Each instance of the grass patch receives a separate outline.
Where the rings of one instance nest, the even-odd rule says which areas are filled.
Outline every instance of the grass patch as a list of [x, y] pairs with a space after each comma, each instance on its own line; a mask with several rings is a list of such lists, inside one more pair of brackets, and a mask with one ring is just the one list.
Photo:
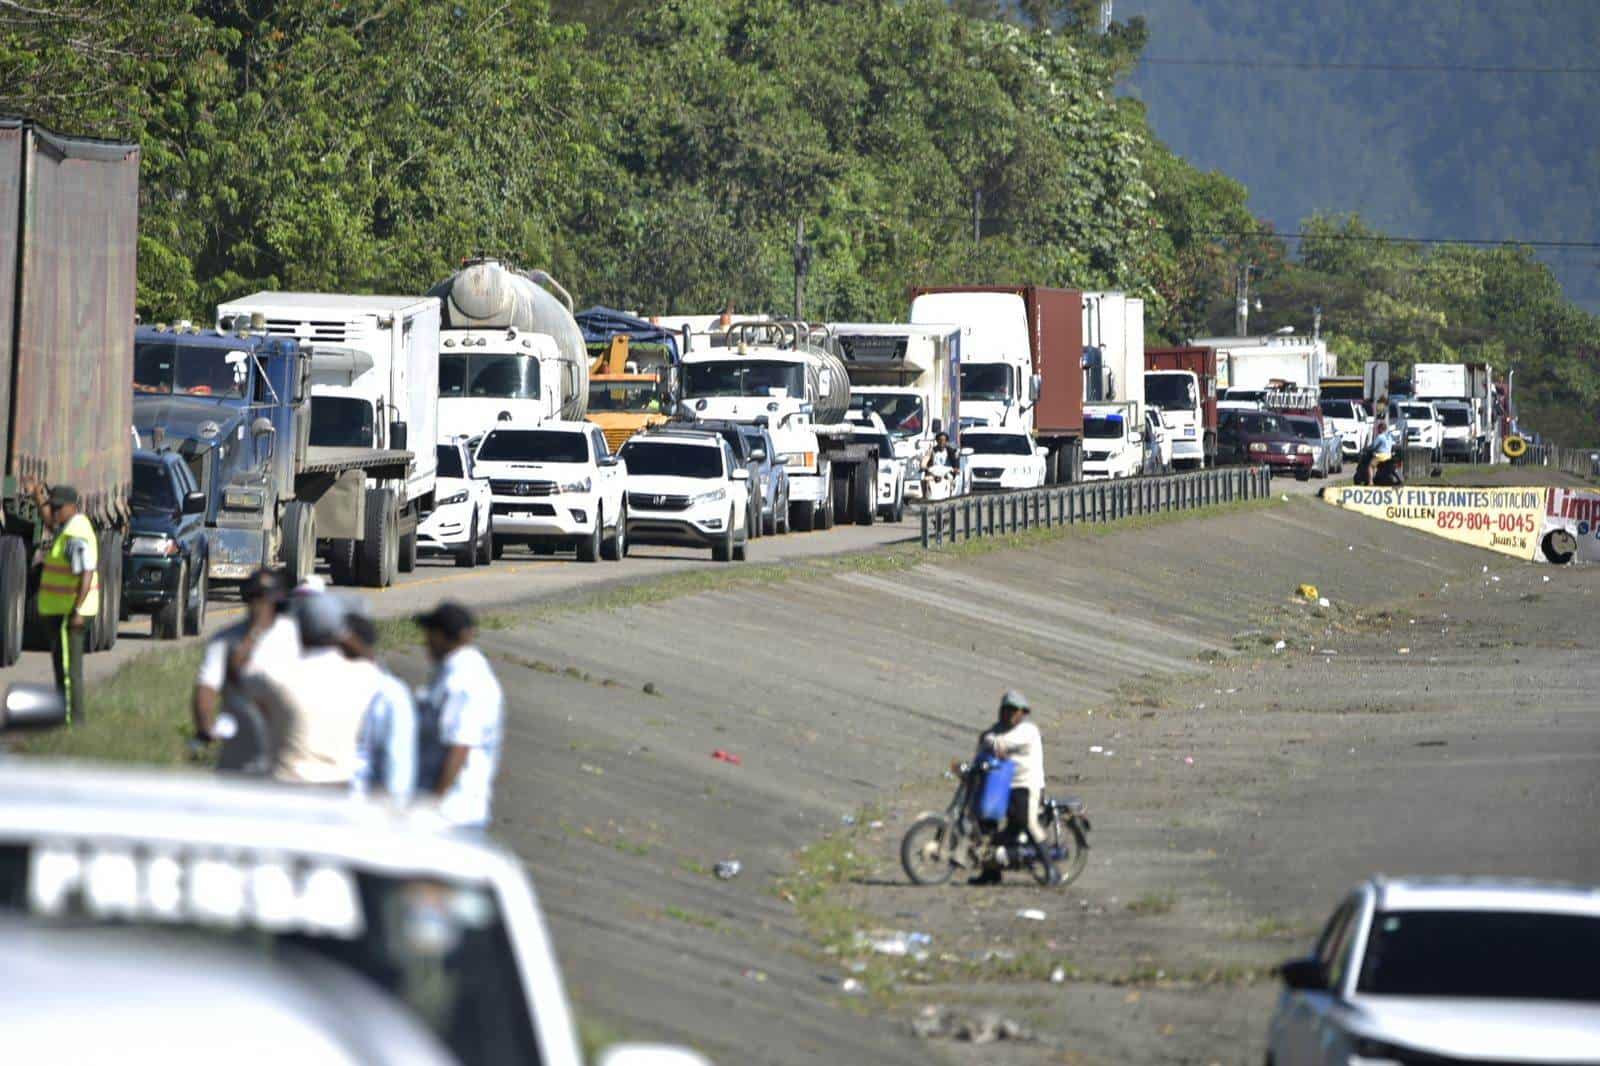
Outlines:
[[1176, 892], [1169, 890], [1157, 892], [1149, 892], [1127, 903], [1127, 911], [1138, 916], [1158, 916], [1170, 913], [1175, 909], [1178, 901]]
[[202, 644], [149, 651], [123, 664], [112, 676], [97, 682], [86, 682], [86, 722], [24, 738], [17, 747], [20, 752], [31, 755], [172, 766], [192, 762], [186, 743], [191, 731], [187, 703], [203, 651]]
[[709, 930], [718, 928], [720, 924], [716, 919], [669, 904], [664, 908], [662, 913], [667, 917], [682, 923]]

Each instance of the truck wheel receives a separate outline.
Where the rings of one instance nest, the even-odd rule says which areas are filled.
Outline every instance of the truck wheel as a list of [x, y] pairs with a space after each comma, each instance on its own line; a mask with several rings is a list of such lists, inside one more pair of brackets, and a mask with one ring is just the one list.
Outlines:
[[356, 566], [357, 542], [350, 538], [335, 538], [330, 541], [327, 557], [333, 583], [337, 585], [354, 585], [356, 581]]
[[282, 551], [284, 565], [291, 585], [299, 585], [315, 572], [316, 546], [314, 511], [312, 505], [304, 501], [295, 500], [285, 504], [282, 523]]
[[23, 633], [23, 648], [27, 651], [48, 651], [50, 647], [52, 621], [59, 625], [59, 619], [48, 619], [38, 613], [37, 606], [38, 587], [42, 571], [42, 566], [31, 565], [28, 572], [27, 589], [25, 599]]
[[828, 528], [837, 523], [848, 523], [851, 519], [850, 509], [853, 503], [850, 479], [850, 467], [842, 466], [832, 470], [830, 499], [831, 497], [830, 520], [824, 528]]
[[101, 534], [99, 564], [101, 584], [100, 608], [91, 627], [92, 651], [110, 651], [117, 642], [120, 614], [123, 565], [123, 536], [120, 531], [112, 530]]
[[158, 640], [175, 640], [181, 635], [183, 622], [188, 608], [188, 564], [186, 560], [179, 564], [177, 587], [171, 599], [159, 607], [152, 617], [152, 636]]
[[854, 467], [852, 480], [854, 520], [856, 525], [869, 526], [875, 524], [876, 514], [877, 464], [873, 459]]
[[809, 501], [790, 502], [789, 508], [788, 521], [790, 527], [801, 532], [810, 532], [814, 530], [817, 513], [816, 506]]
[[191, 600], [184, 624], [186, 635], [199, 635], [203, 632], [206, 618], [209, 593], [209, 568], [207, 560], [200, 560], [200, 571], [196, 586], [196, 590]]
[[21, 655], [26, 617], [27, 580], [28, 574], [26, 549], [20, 536], [0, 536], [0, 667], [8, 667], [15, 664]]
[[398, 568], [400, 572], [407, 573], [414, 572], [417, 566], [418, 552], [418, 534], [414, 532], [400, 536], [398, 555]]
[[475, 510], [469, 532], [468, 539], [456, 553], [455, 562], [457, 567], [466, 568], [472, 568], [476, 566], [479, 558], [481, 543], [479, 532], [477, 515]]
[[627, 537], [627, 509], [624, 501], [613, 532], [611, 536], [605, 539], [602, 545], [602, 554], [605, 559], [612, 561], [619, 561], [626, 557], [628, 548]]
[[602, 507], [597, 509], [592, 532], [578, 540], [576, 544], [576, 559], [581, 562], [592, 563], [598, 561], [601, 552], [605, 514]]
[[360, 584], [367, 587], [387, 587], [393, 584], [398, 558], [398, 535], [396, 503], [393, 493], [389, 489], [375, 488], [367, 490], [365, 535], [357, 549], [357, 576]]

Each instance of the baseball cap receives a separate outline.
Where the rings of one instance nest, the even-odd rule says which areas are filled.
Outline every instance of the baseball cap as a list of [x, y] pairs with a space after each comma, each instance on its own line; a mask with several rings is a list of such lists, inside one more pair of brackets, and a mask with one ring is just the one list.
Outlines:
[[456, 639], [476, 627], [476, 621], [472, 612], [466, 607], [453, 601], [443, 601], [432, 610], [416, 616], [414, 621], [425, 630], [437, 631], [452, 639]]
[[70, 505], [75, 505], [79, 503], [79, 494], [73, 486], [64, 484], [59, 484], [51, 487], [48, 498], [49, 504], [53, 506]]
[[1000, 706], [1001, 710], [1012, 709], [1018, 709], [1029, 710], [1029, 704], [1025, 696], [1020, 691], [1012, 689], [1005, 692], [1002, 698]]
[[315, 593], [297, 598], [294, 603], [294, 615], [299, 626], [302, 643], [309, 646], [324, 646], [338, 642], [346, 635], [346, 607], [339, 596], [326, 593]]

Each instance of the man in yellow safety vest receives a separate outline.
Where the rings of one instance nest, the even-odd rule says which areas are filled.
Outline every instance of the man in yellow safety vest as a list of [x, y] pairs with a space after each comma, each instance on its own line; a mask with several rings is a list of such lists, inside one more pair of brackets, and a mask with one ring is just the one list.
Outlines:
[[88, 620], [96, 616], [100, 605], [97, 536], [91, 521], [79, 512], [79, 494], [69, 485], [53, 485], [42, 510], [47, 527], [55, 536], [44, 558], [37, 598], [38, 614], [48, 620], [60, 620], [50, 626], [51, 654], [57, 688], [66, 704], [69, 724], [83, 721], [83, 664]]

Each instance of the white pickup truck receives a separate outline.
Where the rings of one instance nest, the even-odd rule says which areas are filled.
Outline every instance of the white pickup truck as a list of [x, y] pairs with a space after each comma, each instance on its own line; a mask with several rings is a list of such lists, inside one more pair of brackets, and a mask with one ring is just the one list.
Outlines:
[[550, 554], [562, 546], [574, 545], [579, 561], [618, 560], [627, 554], [626, 465], [610, 454], [601, 428], [587, 422], [551, 421], [532, 428], [503, 423], [484, 437], [474, 456], [477, 476], [489, 478], [494, 523], [493, 554], [499, 558], [507, 544], [518, 542], [530, 545], [537, 554]]
[[1372, 443], [1374, 422], [1363, 403], [1354, 399], [1328, 398], [1319, 400], [1319, 407], [1324, 417], [1341, 436], [1341, 452], [1348, 457], [1356, 457]]

